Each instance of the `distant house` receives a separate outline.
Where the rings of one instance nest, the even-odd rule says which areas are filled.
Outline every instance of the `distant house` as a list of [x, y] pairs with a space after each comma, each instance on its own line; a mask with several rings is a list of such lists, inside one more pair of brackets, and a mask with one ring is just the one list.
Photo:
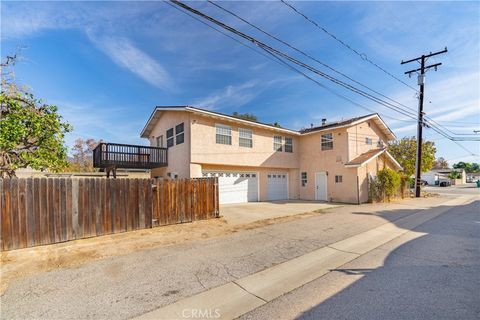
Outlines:
[[[453, 183], [451, 184], [465, 184], [467, 179], [466, 176], [467, 176], [464, 169], [433, 169], [429, 171], [422, 174], [421, 179], [426, 181], [429, 185], [438, 185], [440, 181], [447, 181], [456, 180], [451, 182]], [[452, 179], [448, 176], [453, 172], [458, 172], [463, 176], [459, 179]]]
[[360, 203], [368, 201], [369, 195], [369, 178], [376, 176], [377, 171], [387, 167], [397, 170], [402, 169], [398, 163], [386, 150], [387, 143], [396, 137], [377, 113], [332, 123], [324, 123], [320, 126], [297, 131], [258, 122], [245, 120], [224, 114], [188, 106], [177, 106], [173, 107], [156, 107], [141, 133], [141, 137], [149, 139], [151, 146], [168, 147], [168, 166], [152, 170], [152, 177], [175, 178], [219, 177], [220, 204], [293, 199], [333, 201], [337, 202]]
[[475, 181], [480, 180], [480, 172], [475, 172], [477, 173], [466, 173], [466, 175], [467, 179], [466, 177], [467, 182], [477, 182]]

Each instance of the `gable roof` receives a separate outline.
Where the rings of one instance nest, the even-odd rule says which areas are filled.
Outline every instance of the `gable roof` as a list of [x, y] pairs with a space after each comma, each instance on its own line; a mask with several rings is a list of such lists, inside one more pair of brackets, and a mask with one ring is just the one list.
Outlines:
[[356, 117], [312, 128], [305, 129], [298, 131], [274, 126], [274, 125], [261, 122], [243, 119], [221, 113], [203, 109], [190, 106], [157, 106], [152, 113], [141, 133], [141, 138], [148, 138], [162, 112], [167, 111], [186, 111], [233, 122], [239, 122], [247, 125], [260, 127], [293, 135], [301, 135], [315, 133], [321, 131], [334, 129], [351, 126], [371, 119], [376, 123], [389, 140], [395, 140], [396, 137], [390, 128], [385, 123], [378, 114], [371, 114], [359, 117]]
[[247, 125], [254, 126], [263, 127], [263, 128], [277, 131], [287, 133], [293, 135], [299, 135], [300, 133], [294, 130], [278, 127], [273, 125], [257, 121], [248, 120], [239, 118], [233, 116], [220, 113], [190, 106], [157, 106], [152, 113], [144, 128], [141, 133], [141, 138], [148, 138], [152, 129], [153, 129], [162, 112], [167, 111], [183, 111], [195, 113], [215, 118], [219, 118], [224, 120], [243, 123]]
[[320, 131], [324, 131], [346, 127], [352, 126], [369, 120], [373, 120], [380, 129], [385, 135], [389, 141], [396, 140], [396, 136], [383, 120], [377, 113], [373, 113], [364, 116], [356, 117], [327, 124], [315, 127], [304, 129], [299, 132], [302, 134], [308, 134], [315, 133]]
[[360, 155], [356, 158], [352, 160], [345, 164], [345, 167], [360, 167], [374, 159], [382, 154], [385, 154], [394, 165], [396, 165], [399, 170], [403, 169], [402, 167], [393, 157], [387, 150], [386, 148], [381, 148], [383, 149], [372, 149]]

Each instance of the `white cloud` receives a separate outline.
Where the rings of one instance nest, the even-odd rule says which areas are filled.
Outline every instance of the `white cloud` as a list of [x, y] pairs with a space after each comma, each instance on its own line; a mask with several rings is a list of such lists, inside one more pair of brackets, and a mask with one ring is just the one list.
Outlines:
[[94, 44], [120, 66], [130, 71], [149, 83], [159, 88], [164, 89], [173, 90], [174, 86], [173, 81], [164, 67], [146, 53], [136, 47], [126, 38], [110, 36], [95, 36], [88, 32], [89, 37]]
[[144, 121], [140, 120], [132, 121], [131, 119], [125, 120], [124, 114], [129, 111], [127, 107], [107, 107], [88, 102], [76, 102], [68, 101], [54, 100], [50, 102], [59, 107], [59, 112], [67, 122], [71, 124], [74, 130], [66, 135], [66, 144], [71, 147], [77, 138], [85, 138], [103, 139], [109, 142], [118, 142], [136, 144], [145, 144], [145, 141], [139, 137], [139, 129], [144, 125]]
[[194, 103], [195, 106], [212, 110], [213, 109], [218, 109], [226, 105], [235, 107], [241, 106], [249, 102], [254, 99], [257, 95], [252, 89], [256, 87], [258, 83], [255, 81], [249, 81], [240, 85], [229, 85], [222, 89], [217, 91], [212, 94], [200, 99], [196, 100]]
[[229, 85], [220, 90], [218, 90], [207, 96], [193, 101], [195, 106], [212, 110], [215, 109], [220, 109], [223, 107], [240, 107], [250, 102], [258, 96], [268, 88], [274, 85], [280, 87], [289, 83], [302, 79], [300, 76], [290, 76], [286, 77], [282, 77], [267, 81], [251, 80], [239, 85]]

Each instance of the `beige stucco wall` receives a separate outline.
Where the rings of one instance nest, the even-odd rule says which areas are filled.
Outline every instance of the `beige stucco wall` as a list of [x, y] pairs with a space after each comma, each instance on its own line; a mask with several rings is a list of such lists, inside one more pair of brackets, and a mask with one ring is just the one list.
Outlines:
[[[286, 133], [281, 133], [277, 131], [264, 129], [258, 127], [241, 124], [234, 122], [225, 121], [192, 114], [191, 119], [192, 140], [191, 143], [191, 163], [216, 164], [236, 166], [247, 166], [290, 169], [298, 167], [298, 141], [297, 137]], [[293, 138], [293, 153], [281, 152], [277, 152], [273, 150], [273, 135], [279, 135]], [[232, 133], [232, 145], [216, 144], [216, 131], [215, 124], [227, 125], [231, 127]], [[239, 137], [238, 128], [243, 128], [253, 130], [253, 148], [239, 147]]]
[[[349, 151], [348, 154], [348, 161], [352, 160], [362, 154], [372, 149], [377, 149], [379, 140], [383, 141], [384, 146], [387, 146], [387, 139], [374, 122], [372, 120], [366, 121], [350, 127], [346, 129], [348, 136]], [[372, 138], [372, 145], [366, 145], [366, 137]]]
[[[347, 168], [343, 165], [347, 162], [348, 154], [348, 137], [345, 129], [336, 129], [329, 131], [324, 131], [302, 136], [300, 142], [300, 158], [299, 175], [302, 172], [307, 172], [307, 177], [308, 181], [306, 186], [299, 186], [300, 199], [311, 200], [315, 200], [316, 187], [315, 182], [316, 172], [327, 172], [327, 198], [329, 201], [342, 202], [357, 202], [356, 172], [356, 168]], [[332, 133], [334, 146], [332, 150], [321, 151], [321, 134]], [[342, 175], [343, 179], [343, 183], [335, 183], [335, 175]]]
[[184, 124], [184, 143], [177, 145], [176, 144], [168, 149], [168, 167], [153, 169], [151, 173], [152, 177], [166, 177], [167, 172], [176, 172], [179, 178], [186, 178], [190, 177], [190, 129], [189, 122], [190, 117], [189, 113], [180, 111], [164, 111], [161, 115], [158, 121], [152, 131], [149, 138], [150, 144], [152, 146], [156, 146], [156, 137], [163, 135], [164, 137], [164, 147], [166, 147], [166, 131], [171, 128], [175, 128], [175, 126], [183, 122]]
[[369, 201], [369, 176], [376, 177], [378, 172], [386, 167], [395, 170], [395, 165], [383, 154], [378, 157], [365, 164], [364, 166], [358, 168], [359, 184], [360, 202], [363, 203]]
[[[371, 120], [370, 125], [366, 122], [347, 128], [339, 128], [328, 131], [323, 131], [300, 136], [259, 127], [227, 120], [218, 119], [183, 111], [165, 111], [152, 131], [150, 139], [151, 145], [155, 145], [157, 136], [163, 135], [166, 145], [166, 130], [182, 122], [185, 122], [185, 142], [180, 145], [175, 145], [168, 150], [168, 167], [152, 170], [152, 176], [166, 176], [166, 172], [177, 172], [180, 178], [189, 177], [201, 177], [204, 170], [243, 171], [257, 172], [259, 176], [259, 199], [264, 202], [267, 198], [267, 173], [272, 172], [287, 172], [289, 179], [289, 199], [315, 200], [316, 185], [315, 184], [316, 172], [327, 172], [327, 201], [356, 203], [368, 201], [368, 187], [367, 176], [370, 172], [374, 177], [377, 171], [383, 167], [384, 157], [378, 158], [359, 168], [346, 168], [344, 164], [371, 149], [378, 148], [377, 143], [380, 138], [386, 144], [386, 138]], [[273, 135], [293, 137], [293, 153], [277, 152], [273, 150]], [[215, 124], [229, 125], [232, 130], [232, 145], [217, 144]], [[239, 127], [253, 130], [253, 148], [239, 147]], [[321, 134], [333, 133], [334, 146], [332, 150], [321, 151]], [[300, 172], [307, 172], [308, 181], [306, 186], [301, 186]], [[341, 175], [344, 180], [340, 183], [335, 183], [335, 175]], [[367, 145], [364, 140], [367, 136], [372, 138], [372, 145]]]

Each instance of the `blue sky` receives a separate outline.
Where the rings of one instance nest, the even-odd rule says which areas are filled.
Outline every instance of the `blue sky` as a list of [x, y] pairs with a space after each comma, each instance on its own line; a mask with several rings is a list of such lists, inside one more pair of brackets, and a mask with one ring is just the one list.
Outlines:
[[[19, 46], [24, 59], [16, 66], [17, 81], [29, 86], [36, 96], [58, 106], [61, 113], [76, 129], [66, 138], [69, 145], [78, 137], [102, 139], [113, 142], [147, 144], [138, 136], [155, 105], [191, 105], [229, 114], [235, 111], [255, 113], [263, 122], [278, 122], [284, 127], [296, 129], [319, 123], [323, 117], [330, 121], [370, 113], [335, 96], [302, 77], [211, 29], [160, 1], [129, 2], [117, 1], [89, 2], [1, 2], [1, 55], [13, 54]], [[425, 111], [431, 117], [454, 132], [467, 133], [480, 129], [480, 8], [477, 2], [457, 2], [292, 2], [297, 7], [337, 36], [410, 85], [416, 87], [416, 77], [409, 78], [402, 73], [416, 65], [401, 66], [399, 61], [448, 47], [449, 53], [430, 59], [430, 63], [443, 62], [438, 71], [427, 73]], [[282, 4], [277, 2], [220, 2], [220, 4], [353, 78], [406, 105], [417, 108], [415, 92], [365, 62]], [[363, 105], [379, 112], [399, 137], [415, 135], [416, 125], [405, 117], [319, 78], [320, 82]], [[211, 15], [296, 57], [303, 58], [287, 48], [272, 41], [248, 26], [205, 2], [187, 2], [192, 6]], [[459, 161], [480, 161], [479, 156], [472, 156], [452, 142], [427, 129], [424, 135], [437, 144], [437, 156], [443, 156], [452, 163]], [[464, 146], [476, 154], [480, 153], [480, 144], [476, 142], [461, 142]]]

